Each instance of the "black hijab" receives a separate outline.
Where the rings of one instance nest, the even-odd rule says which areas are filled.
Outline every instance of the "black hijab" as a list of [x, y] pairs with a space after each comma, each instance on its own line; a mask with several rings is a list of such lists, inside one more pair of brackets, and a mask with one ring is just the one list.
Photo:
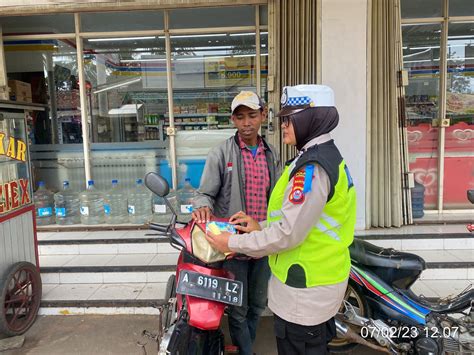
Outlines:
[[338, 110], [334, 107], [311, 107], [309, 108], [290, 116], [291, 121], [293, 125], [296, 139], [296, 149], [301, 150], [306, 143], [319, 136], [330, 132], [338, 125], [339, 119]]

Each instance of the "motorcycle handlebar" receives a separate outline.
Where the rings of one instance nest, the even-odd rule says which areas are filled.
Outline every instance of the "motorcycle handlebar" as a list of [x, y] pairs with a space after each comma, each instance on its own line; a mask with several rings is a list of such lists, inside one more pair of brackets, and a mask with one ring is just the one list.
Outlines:
[[170, 232], [169, 231], [169, 225], [162, 225], [155, 223], [150, 223], [149, 225], [150, 229], [161, 232], [166, 233]]

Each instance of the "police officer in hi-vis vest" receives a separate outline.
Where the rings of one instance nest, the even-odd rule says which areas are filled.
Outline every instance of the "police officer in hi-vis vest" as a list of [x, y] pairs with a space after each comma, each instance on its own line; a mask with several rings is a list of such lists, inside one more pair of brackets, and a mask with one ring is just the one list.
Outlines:
[[339, 119], [332, 88], [322, 85], [300, 85], [284, 88], [281, 100], [282, 109], [279, 113], [284, 143], [296, 146], [299, 152], [296, 158], [288, 162], [284, 171], [274, 188], [269, 201], [266, 221], [260, 224], [242, 212], [235, 214], [230, 220], [237, 229], [247, 234], [231, 235], [227, 233], [206, 236], [211, 245], [223, 252], [236, 252], [258, 257], [268, 255], [272, 275], [269, 282], [268, 305], [275, 315], [274, 327], [279, 354], [327, 354], [327, 345], [336, 334], [334, 318], [343, 300], [348, 280], [351, 262], [348, 246], [352, 243], [356, 216], [356, 193], [349, 170], [329, 133], [337, 126]]

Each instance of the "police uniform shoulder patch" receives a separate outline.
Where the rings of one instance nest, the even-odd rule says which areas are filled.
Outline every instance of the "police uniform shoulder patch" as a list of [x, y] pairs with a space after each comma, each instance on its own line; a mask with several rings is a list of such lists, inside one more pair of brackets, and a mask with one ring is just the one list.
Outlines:
[[304, 186], [306, 171], [302, 169], [301, 169], [294, 175], [293, 180], [293, 185], [289, 195], [289, 201], [294, 204], [299, 204], [303, 203], [305, 199]]

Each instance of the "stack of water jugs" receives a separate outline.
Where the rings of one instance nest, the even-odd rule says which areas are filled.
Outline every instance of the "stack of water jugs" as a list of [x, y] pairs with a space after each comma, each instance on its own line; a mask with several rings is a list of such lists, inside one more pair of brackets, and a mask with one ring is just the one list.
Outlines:
[[[40, 181], [38, 189], [34, 195], [37, 225], [47, 225], [56, 223], [60, 225], [68, 225], [81, 223], [87, 225], [93, 225], [105, 223], [112, 224], [130, 223], [135, 224], [144, 224], [152, 221], [160, 223], [168, 223], [171, 219], [171, 211], [162, 198], [151, 193], [144, 185], [142, 179], [137, 179], [134, 187], [128, 191], [121, 187], [118, 180], [113, 179], [109, 190], [102, 192], [96, 189], [93, 180], [88, 180], [87, 189], [79, 193], [75, 192], [70, 189], [68, 180], [63, 182], [63, 189], [55, 194], [46, 189], [44, 182]], [[183, 187], [177, 191], [171, 191], [167, 198], [178, 215], [179, 221], [187, 221], [191, 218], [192, 206], [192, 201], [195, 191], [187, 178]]]
[[412, 204], [412, 212], [413, 218], [422, 218], [424, 215], [424, 195], [425, 189], [424, 185], [417, 182], [415, 182], [415, 186], [416, 187], [412, 188], [411, 194]]

